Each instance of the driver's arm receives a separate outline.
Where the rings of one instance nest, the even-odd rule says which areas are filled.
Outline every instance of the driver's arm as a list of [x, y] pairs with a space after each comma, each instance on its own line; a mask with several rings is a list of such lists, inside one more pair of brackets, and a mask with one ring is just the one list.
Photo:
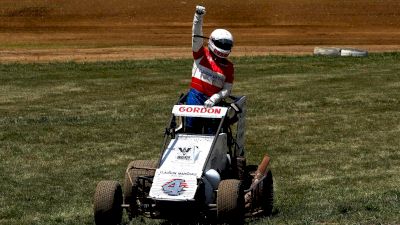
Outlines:
[[199, 6], [196, 6], [196, 9], [193, 21], [192, 34], [192, 48], [193, 52], [198, 52], [203, 45], [203, 38], [199, 37], [195, 37], [195, 35], [197, 35], [202, 36], [203, 34], [202, 28], [203, 22], [203, 17], [206, 11], [205, 12], [205, 7], [201, 6], [197, 5]]
[[222, 90], [215, 94], [210, 97], [205, 103], [205, 107], [212, 107], [216, 104], [218, 103], [223, 99], [229, 96], [231, 92], [232, 88], [232, 83], [225, 83], [222, 89]]

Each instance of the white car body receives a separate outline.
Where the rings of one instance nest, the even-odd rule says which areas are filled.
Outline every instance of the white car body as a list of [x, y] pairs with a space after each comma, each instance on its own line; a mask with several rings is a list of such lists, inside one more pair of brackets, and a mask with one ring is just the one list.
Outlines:
[[[155, 200], [194, 200], [197, 189], [197, 181], [203, 177], [206, 172], [212, 169], [218, 171], [223, 171], [229, 162], [228, 152], [227, 137], [227, 133], [220, 133], [217, 138], [215, 135], [187, 134], [178, 134], [169, 142], [168, 146], [164, 152], [161, 159], [159, 168], [156, 170], [149, 196]], [[172, 112], [175, 116], [213, 118], [221, 118], [226, 116], [228, 109], [224, 107], [205, 108], [201, 106], [175, 105]], [[212, 197], [215, 186], [219, 186], [213, 182], [206, 182], [206, 199], [212, 202]], [[213, 146], [214, 138], [216, 141]]]
[[[217, 171], [223, 171], [229, 166], [230, 160], [228, 153], [228, 138], [226, 133], [222, 133], [215, 135], [185, 134], [177, 134], [175, 138], [171, 139], [161, 158], [159, 168], [156, 170], [152, 186], [150, 190], [149, 197], [155, 200], [189, 201], [194, 200], [198, 186], [198, 180], [204, 177], [203, 181], [205, 184], [205, 199], [207, 204], [212, 203], [215, 197], [214, 193], [218, 186], [220, 179], [219, 175]], [[172, 111], [173, 115], [179, 117], [195, 117], [221, 119], [229, 115], [229, 111], [227, 107], [216, 107], [208, 108], [198, 105], [175, 105]], [[239, 154], [244, 151], [245, 115], [245, 106], [246, 98], [242, 97], [235, 105], [242, 111], [238, 115], [237, 131], [236, 138], [236, 152]]]

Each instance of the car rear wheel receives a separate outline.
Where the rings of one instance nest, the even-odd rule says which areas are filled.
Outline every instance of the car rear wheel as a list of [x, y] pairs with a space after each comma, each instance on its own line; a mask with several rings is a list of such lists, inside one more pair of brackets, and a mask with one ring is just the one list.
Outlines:
[[269, 169], [267, 172], [267, 176], [264, 180], [263, 182], [262, 199], [262, 207], [265, 216], [271, 216], [272, 214], [274, 197], [273, 178], [272, 173]]
[[[129, 208], [127, 208], [128, 215], [130, 219], [135, 218], [138, 214], [138, 204], [137, 200], [138, 194], [138, 187], [136, 181], [138, 176], [154, 176], [155, 172], [154, 168], [155, 169], [158, 165], [158, 161], [154, 160], [137, 160], [130, 162], [126, 170], [124, 182], [124, 203], [129, 204]], [[150, 185], [144, 188], [150, 189]]]
[[220, 222], [230, 224], [244, 224], [244, 192], [242, 183], [240, 180], [230, 179], [221, 181], [218, 187], [217, 198], [217, 217]]
[[122, 218], [122, 191], [121, 186], [118, 182], [114, 181], [100, 181], [97, 186], [94, 197], [94, 209], [95, 225], [116, 225], [120, 223]]

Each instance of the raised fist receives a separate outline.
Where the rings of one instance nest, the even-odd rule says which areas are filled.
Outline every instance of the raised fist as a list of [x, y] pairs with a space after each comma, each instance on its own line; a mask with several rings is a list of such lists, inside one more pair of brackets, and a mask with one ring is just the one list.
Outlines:
[[196, 14], [200, 15], [204, 15], [206, 12], [206, 10], [204, 6], [198, 5], [196, 7]]

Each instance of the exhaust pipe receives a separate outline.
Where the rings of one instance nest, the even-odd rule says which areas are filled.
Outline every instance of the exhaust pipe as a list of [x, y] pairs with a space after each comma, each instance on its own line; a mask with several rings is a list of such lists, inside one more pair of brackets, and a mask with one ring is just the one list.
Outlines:
[[267, 175], [267, 170], [270, 160], [270, 156], [266, 154], [265, 154], [263, 159], [260, 164], [259, 164], [256, 172], [249, 189], [247, 190], [249, 190], [245, 195], [245, 207], [248, 208], [251, 206], [252, 198], [252, 192], [259, 183], [262, 178]]
[[254, 178], [252, 184], [256, 183], [258, 181], [265, 175], [266, 175], [268, 164], [269, 166], [270, 159], [269, 155], [265, 154], [263, 159], [261, 163], [259, 165]]

